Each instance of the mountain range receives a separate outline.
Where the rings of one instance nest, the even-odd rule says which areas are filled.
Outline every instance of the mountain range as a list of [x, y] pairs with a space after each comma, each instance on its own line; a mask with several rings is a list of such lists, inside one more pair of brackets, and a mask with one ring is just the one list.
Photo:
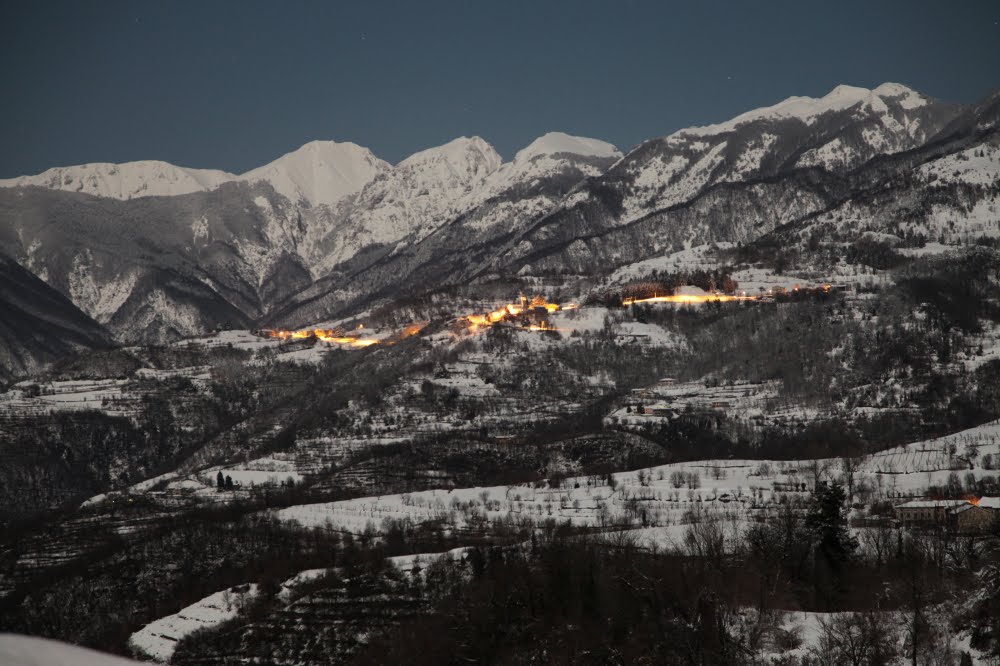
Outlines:
[[[1000, 94], [970, 105], [951, 105], [895, 83], [871, 89], [839, 86], [822, 98], [795, 97], [714, 125], [690, 128], [644, 142], [623, 153], [607, 142], [554, 132], [538, 138], [507, 162], [481, 137], [459, 138], [390, 165], [356, 144], [317, 140], [245, 174], [186, 168], [155, 161], [63, 167], [0, 182], [0, 239], [7, 285], [18, 279], [48, 292], [61, 324], [37, 323], [49, 342], [11, 351], [3, 363], [9, 374], [45, 361], [61, 344], [162, 343], [220, 328], [266, 325], [303, 326], [349, 314], [386, 300], [480, 280], [575, 275], [598, 277], [622, 266], [698, 244], [781, 242], [787, 249], [824, 241], [848, 243], [867, 233], [898, 239], [915, 234], [950, 244], [998, 236], [997, 198], [1000, 190]], [[81, 334], [73, 340], [61, 333], [67, 321]]]

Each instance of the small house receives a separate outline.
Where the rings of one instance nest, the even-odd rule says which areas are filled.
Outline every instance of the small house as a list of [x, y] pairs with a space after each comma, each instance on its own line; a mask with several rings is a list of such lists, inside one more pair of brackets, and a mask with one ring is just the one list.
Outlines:
[[959, 533], [968, 534], [987, 532], [994, 528], [1000, 520], [1000, 497], [985, 497], [978, 500], [974, 500], [952, 510], [955, 528]]

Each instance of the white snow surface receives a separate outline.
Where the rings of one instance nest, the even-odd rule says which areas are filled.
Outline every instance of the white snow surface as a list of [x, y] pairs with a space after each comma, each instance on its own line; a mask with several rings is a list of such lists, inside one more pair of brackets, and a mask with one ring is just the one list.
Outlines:
[[13, 634], [0, 634], [0, 663], [4, 666], [137, 666], [140, 662], [45, 638]]
[[239, 180], [251, 182], [266, 181], [278, 192], [294, 203], [303, 200], [313, 205], [334, 205], [349, 196], [356, 194], [377, 176], [391, 169], [389, 164], [379, 159], [368, 149], [349, 142], [321, 141], [312, 141], [270, 163], [247, 172], [239, 176]]
[[614, 145], [600, 140], [574, 136], [559, 132], [549, 132], [535, 140], [525, 148], [517, 152], [514, 162], [527, 161], [535, 157], [565, 153], [582, 156], [589, 156], [607, 158], [616, 158], [622, 156]]

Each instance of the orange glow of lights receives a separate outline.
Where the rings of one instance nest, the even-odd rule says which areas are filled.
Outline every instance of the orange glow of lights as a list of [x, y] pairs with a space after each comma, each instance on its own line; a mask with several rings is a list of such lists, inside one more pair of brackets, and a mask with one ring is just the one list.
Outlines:
[[[541, 296], [537, 295], [529, 300], [522, 296], [519, 303], [508, 303], [497, 309], [483, 314], [470, 314], [462, 318], [467, 322], [469, 331], [473, 333], [497, 323], [523, 315], [531, 316], [534, 309], [543, 308], [548, 314], [564, 310], [573, 310], [579, 306], [575, 303], [563, 305], [548, 302]], [[546, 322], [529, 322], [524, 328], [531, 331], [558, 330]]]
[[279, 330], [266, 330], [262, 333], [269, 338], [285, 341], [315, 338], [324, 342], [346, 345], [362, 348], [379, 343], [378, 339], [345, 336], [340, 329], [328, 329], [314, 328], [295, 331]]
[[697, 304], [711, 302], [719, 302], [752, 301], [758, 299], [753, 296], [744, 296], [721, 294], [677, 294], [679, 295], [661, 296], [656, 296], [645, 298], [623, 298], [622, 305], [627, 306], [638, 303], [666, 303], [689, 304]]
[[413, 324], [403, 329], [402, 334], [403, 337], [410, 337], [419, 333], [425, 326], [421, 324]]

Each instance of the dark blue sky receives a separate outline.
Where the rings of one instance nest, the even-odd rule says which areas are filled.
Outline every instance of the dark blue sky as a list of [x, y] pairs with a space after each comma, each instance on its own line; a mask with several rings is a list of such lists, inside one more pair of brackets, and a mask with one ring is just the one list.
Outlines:
[[900, 82], [945, 100], [971, 102], [1000, 86], [1000, 2], [992, 1], [847, 1], [632, 2], [621, 0], [557, 2], [496, 1], [208, 2], [25, 1], [0, 8], [0, 40], [4, 83], [0, 114], [0, 177], [39, 172], [49, 167], [96, 161], [160, 159], [183, 165], [241, 171], [266, 162], [312, 139], [349, 140], [367, 146], [388, 162], [461, 135], [481, 135], [507, 157], [545, 131], [558, 130], [608, 140], [623, 148], [686, 126], [715, 122], [792, 95], [821, 96], [841, 82], [870, 88], [886, 81]]

